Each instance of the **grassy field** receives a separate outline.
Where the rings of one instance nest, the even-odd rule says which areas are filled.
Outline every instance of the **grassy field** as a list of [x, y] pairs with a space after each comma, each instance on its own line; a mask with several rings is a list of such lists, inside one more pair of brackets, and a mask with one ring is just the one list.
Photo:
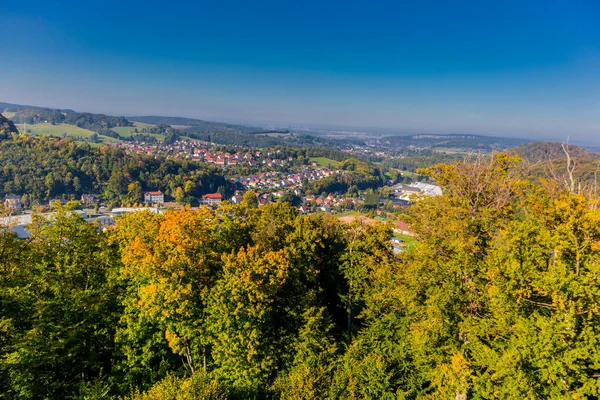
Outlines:
[[16, 114], [15, 112], [2, 112], [2, 115], [8, 119], [12, 119]]
[[[133, 126], [129, 127], [120, 127], [112, 128], [110, 129], [116, 132], [121, 136], [124, 137], [130, 137], [133, 133], [134, 135], [136, 127], [140, 133], [143, 128], [149, 128], [153, 126], [153, 125], [137, 122], [133, 122]], [[160, 139], [164, 138], [163, 135], [154, 135], [158, 137], [161, 136]]]
[[[76, 139], [80, 137], [87, 139], [91, 137], [95, 132], [81, 128], [74, 125], [64, 124], [53, 125], [48, 123], [39, 123], [41, 124], [26, 125], [26, 129], [33, 135], [42, 136], [53, 136], [62, 137], [64, 132], [69, 137]], [[103, 143], [108, 142], [119, 142], [119, 140], [109, 137], [101, 135], [98, 135], [99, 141]], [[22, 129], [22, 125], [17, 127]]]
[[327, 167], [330, 166], [335, 168], [336, 167], [340, 164], [340, 162], [323, 157], [311, 157], [309, 162], [316, 162], [319, 166], [323, 167]]
[[412, 236], [407, 235], [393, 231], [393, 236], [403, 241], [406, 245], [408, 249], [416, 247], [418, 243], [418, 241]]
[[404, 171], [398, 170], [399, 172], [403, 174], [403, 176], [409, 177], [414, 179], [415, 178], [419, 177], [419, 174], [418, 174], [414, 172], [408, 171]]

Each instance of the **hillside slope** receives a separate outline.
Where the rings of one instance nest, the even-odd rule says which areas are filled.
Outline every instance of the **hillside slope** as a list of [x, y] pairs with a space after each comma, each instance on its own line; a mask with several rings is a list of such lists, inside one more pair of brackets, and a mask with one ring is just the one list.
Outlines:
[[471, 150], [499, 150], [511, 148], [530, 142], [530, 140], [515, 138], [505, 138], [489, 136], [465, 134], [417, 134], [405, 136], [391, 136], [385, 137], [379, 140], [380, 144], [402, 147], [410, 146], [440, 148], [457, 148]]
[[[516, 153], [524, 159], [533, 162], [537, 162], [546, 160], [565, 159], [566, 155], [560, 142], [534, 142], [532, 143], [528, 143], [520, 146], [515, 149]], [[568, 150], [571, 157], [579, 159], [598, 157], [599, 155], [574, 145], [569, 145]]]
[[554, 180], [559, 182], [566, 187], [570, 186], [569, 168], [571, 171], [575, 182], [585, 190], [585, 188], [597, 187], [600, 176], [600, 154], [589, 151], [577, 146], [569, 145], [568, 150], [570, 161], [570, 165], [568, 165], [568, 158], [560, 143], [556, 142], [538, 142], [526, 144], [518, 147], [513, 150], [524, 160], [523, 166], [527, 173], [531, 178], [538, 179]]

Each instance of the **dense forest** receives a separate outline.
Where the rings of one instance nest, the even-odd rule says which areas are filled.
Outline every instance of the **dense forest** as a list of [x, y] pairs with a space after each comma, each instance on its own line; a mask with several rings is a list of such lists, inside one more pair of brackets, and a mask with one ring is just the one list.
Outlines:
[[142, 202], [142, 192], [146, 190], [161, 190], [169, 195], [174, 194], [177, 188], [182, 188], [191, 202], [205, 193], [213, 193], [227, 184], [221, 170], [194, 162], [141, 155], [110, 147], [93, 148], [86, 144], [77, 143], [69, 139], [62, 140], [57, 138], [35, 138], [28, 136], [0, 141], [0, 157], [2, 164], [0, 171], [0, 196], [7, 194], [27, 195], [29, 202], [44, 201], [55, 198], [79, 198], [84, 192], [99, 195], [107, 202], [117, 203], [131, 203]]
[[197, 132], [201, 133], [222, 132], [245, 133], [251, 133], [260, 130], [260, 128], [249, 126], [207, 121], [192, 118], [180, 117], [148, 116], [140, 116], [138, 117], [131, 117], [132, 121], [155, 125], [170, 125], [184, 127], [194, 127]]
[[442, 196], [424, 199], [412, 206], [406, 218], [419, 241], [414, 249], [401, 254], [391, 252], [387, 225], [344, 224], [327, 214], [300, 216], [285, 202], [257, 208], [252, 192], [238, 205], [223, 204], [217, 209], [170, 211], [162, 215], [139, 213], [123, 216], [114, 228], [102, 233], [67, 209], [59, 209], [50, 222], [40, 216], [33, 221], [30, 240], [21, 241], [5, 230], [0, 235], [0, 399], [80, 398], [85, 399], [336, 399], [449, 399], [597, 398], [600, 390], [600, 219], [597, 194], [584, 185], [569, 189], [554, 180], [532, 181], [525, 179], [518, 158], [502, 152], [465, 162], [432, 166], [426, 172], [445, 190]]
[[180, 134], [188, 137], [207, 142], [236, 146], [257, 147], [271, 147], [279, 145], [294, 147], [317, 146], [328, 146], [335, 147], [336, 144], [341, 144], [328, 139], [312, 136], [292, 133], [288, 134], [266, 134], [244, 133], [229, 131], [207, 131], [193, 126], [177, 130], [181, 133]]
[[14, 124], [11, 120], [9, 120], [1, 114], [0, 115], [0, 141], [10, 139], [12, 138], [13, 134], [17, 134], [18, 132]]

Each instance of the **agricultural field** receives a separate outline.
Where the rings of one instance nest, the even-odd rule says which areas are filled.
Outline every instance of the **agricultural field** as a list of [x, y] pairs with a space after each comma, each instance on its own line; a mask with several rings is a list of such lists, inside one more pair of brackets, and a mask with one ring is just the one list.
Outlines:
[[[89, 139], [95, 132], [72, 125], [68, 124], [61, 124], [53, 125], [49, 123], [42, 123], [38, 124], [26, 125], [27, 132], [37, 136], [52, 136], [63, 137], [64, 134], [76, 140], [80, 138]], [[101, 143], [112, 142], [119, 142], [119, 140], [109, 137], [101, 135], [98, 135], [98, 139]], [[21, 124], [18, 127], [21, 131], [23, 127]]]

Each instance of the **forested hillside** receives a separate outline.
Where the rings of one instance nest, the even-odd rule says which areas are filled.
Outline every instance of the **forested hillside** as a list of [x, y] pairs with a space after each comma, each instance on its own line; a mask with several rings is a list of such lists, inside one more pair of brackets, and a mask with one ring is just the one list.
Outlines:
[[444, 189], [444, 195], [425, 199], [411, 207], [407, 218], [419, 242], [413, 250], [398, 254], [391, 251], [387, 226], [346, 225], [326, 214], [300, 216], [285, 202], [258, 207], [251, 191], [239, 205], [222, 204], [218, 209], [170, 211], [163, 215], [140, 213], [124, 216], [114, 229], [101, 233], [68, 210], [59, 210], [50, 224], [40, 218], [33, 223], [31, 240], [21, 241], [5, 231], [0, 236], [0, 399], [78, 398], [93, 399], [126, 398], [139, 400], [219, 398], [330, 399], [459, 399], [596, 398], [600, 389], [600, 213], [594, 192], [564, 190], [558, 181], [532, 182], [524, 179], [518, 158], [502, 153], [464, 163], [435, 165], [426, 171]]
[[536, 142], [517, 147], [514, 151], [526, 161], [523, 164], [523, 169], [527, 170], [527, 174], [532, 179], [557, 181], [562, 185], [566, 187], [574, 186], [591, 187], [597, 188], [600, 170], [600, 154], [589, 151], [577, 146], [569, 145], [568, 143], [548, 142]]
[[319, 146], [329, 146], [335, 148], [335, 145], [340, 143], [328, 139], [312, 136], [292, 133], [286, 134], [266, 134], [229, 131], [207, 131], [201, 127], [191, 126], [180, 130], [180, 134], [203, 141], [229, 145], [253, 147], [270, 147], [280, 145], [294, 147]]
[[184, 188], [186, 196], [198, 197], [206, 193], [212, 193], [226, 184], [222, 171], [198, 163], [130, 153], [123, 150], [110, 147], [95, 148], [77, 143], [69, 139], [63, 140], [56, 138], [34, 138], [26, 135], [12, 140], [0, 141], [0, 158], [2, 162], [0, 170], [0, 197], [6, 194], [27, 195], [29, 201], [46, 201], [53, 198], [78, 198], [84, 193], [100, 194], [106, 202], [133, 203], [142, 201], [142, 191], [147, 190], [161, 190], [170, 195], [179, 187]]
[[136, 117], [129, 117], [133, 121], [156, 125], [162, 124], [167, 125], [185, 126], [194, 127], [195, 130], [200, 133], [221, 132], [250, 133], [261, 129], [260, 128], [242, 125], [230, 124], [218, 122], [213, 122], [191, 118], [179, 117], [149, 116], [140, 116]]
[[9, 120], [1, 114], [0, 115], [0, 140], [12, 138], [12, 134], [18, 133], [18, 131], [15, 126], [13, 122]]
[[[524, 159], [532, 163], [558, 159], [565, 159], [565, 150], [560, 142], [534, 142], [519, 146], [515, 150], [516, 153]], [[594, 153], [577, 146], [572, 145], [568, 145], [569, 154], [575, 159], [590, 158], [600, 158], [600, 155]]]

